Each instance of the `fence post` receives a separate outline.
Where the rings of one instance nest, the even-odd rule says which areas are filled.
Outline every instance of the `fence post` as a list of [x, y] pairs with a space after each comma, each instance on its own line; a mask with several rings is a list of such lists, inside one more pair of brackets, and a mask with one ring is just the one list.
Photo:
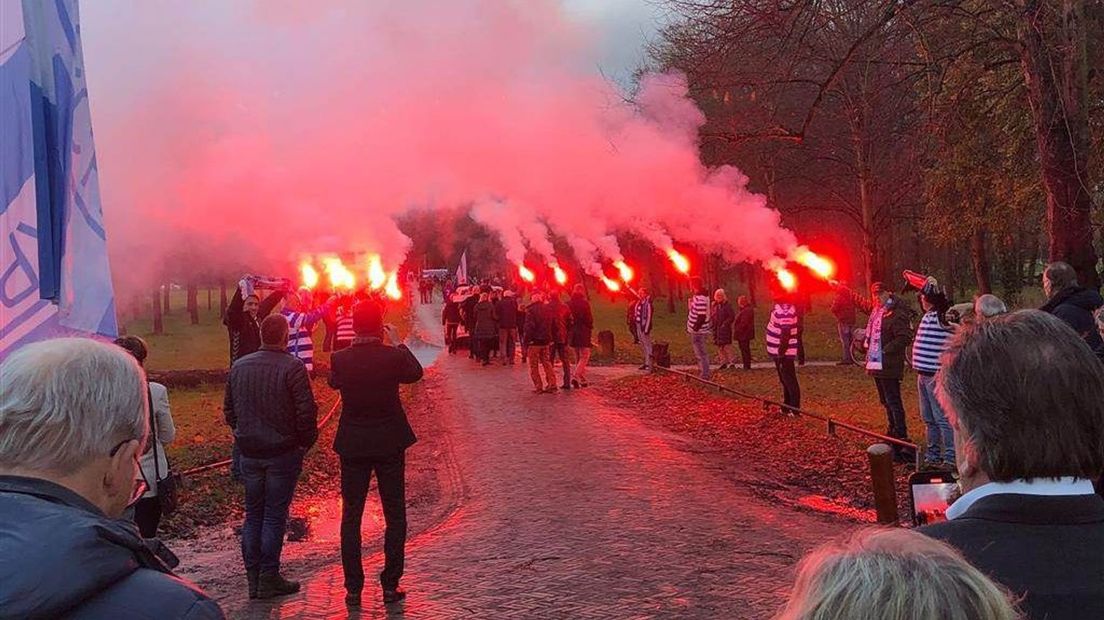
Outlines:
[[615, 355], [614, 340], [614, 335], [612, 331], [606, 330], [598, 332], [598, 338], [600, 353], [601, 356], [613, 359]]
[[894, 525], [898, 523], [898, 513], [894, 479], [892, 449], [889, 445], [882, 443], [870, 446], [867, 450], [878, 524], [889, 525]]

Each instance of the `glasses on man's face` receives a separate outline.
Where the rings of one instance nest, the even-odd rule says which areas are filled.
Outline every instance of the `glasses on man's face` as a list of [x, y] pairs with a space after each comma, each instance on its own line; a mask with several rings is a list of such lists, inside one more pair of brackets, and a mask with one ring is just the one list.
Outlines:
[[[140, 500], [145, 493], [149, 490], [149, 485], [144, 478], [135, 479], [134, 483], [134, 487], [126, 505], [128, 509]], [[137, 441], [128, 439], [123, 441], [118, 444], [110, 451], [109, 456], [114, 457], [122, 447], [131, 441]], [[134, 457], [134, 461], [137, 473], [141, 474], [141, 469], [138, 457], [138, 452], [136, 449]]]

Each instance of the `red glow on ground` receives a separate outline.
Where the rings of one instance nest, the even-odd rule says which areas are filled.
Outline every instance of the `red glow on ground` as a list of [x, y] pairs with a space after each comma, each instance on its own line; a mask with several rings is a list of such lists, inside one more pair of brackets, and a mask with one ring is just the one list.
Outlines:
[[520, 277], [525, 281], [530, 283], [534, 282], [536, 278], [536, 274], [530, 269], [523, 264], [518, 265], [518, 272]]
[[689, 259], [673, 248], [667, 250], [667, 254], [673, 264], [678, 271], [683, 274], [688, 274], [691, 266]]

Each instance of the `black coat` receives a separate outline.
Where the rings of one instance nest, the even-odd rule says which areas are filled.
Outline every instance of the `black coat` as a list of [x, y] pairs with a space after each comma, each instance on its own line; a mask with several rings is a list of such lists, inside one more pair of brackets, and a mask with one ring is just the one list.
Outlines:
[[545, 304], [544, 309], [548, 316], [551, 331], [552, 343], [557, 344], [568, 344], [570, 333], [572, 326], [572, 315], [569, 307], [561, 302], [558, 298], [554, 298]]
[[1075, 287], [1067, 287], [1053, 295], [1049, 301], [1039, 309], [1061, 319], [1078, 332], [1093, 351], [1099, 356], [1104, 357], [1104, 343], [1096, 326], [1093, 315], [1094, 311], [1104, 305], [1104, 300], [1099, 293], [1090, 289]]
[[527, 308], [523, 338], [523, 342], [528, 345], [549, 345], [552, 341], [552, 319], [547, 309], [548, 305], [543, 302], [530, 304]]
[[334, 450], [342, 457], [358, 458], [388, 456], [402, 451], [414, 444], [417, 439], [407, 419], [399, 394], [399, 385], [413, 383], [421, 379], [424, 373], [423, 368], [411, 351], [405, 345], [389, 346], [375, 338], [364, 342], [356, 339], [351, 346], [332, 355], [330, 385], [341, 392], [342, 411], [334, 443]]
[[232, 366], [226, 388], [224, 402], [224, 414], [227, 424], [233, 429], [236, 443], [243, 455], [253, 458], [267, 458], [284, 454], [295, 448], [308, 449], [317, 439], [317, 408], [306, 369], [303, 363], [281, 347], [279, 350], [265, 349], [239, 359]]
[[755, 336], [754, 315], [754, 308], [750, 305], [741, 309], [737, 314], [733, 323], [733, 336], [736, 341], [749, 341], [753, 340]]
[[518, 303], [516, 297], [510, 296], [503, 298], [496, 303], [496, 310], [498, 317], [498, 327], [501, 329], [513, 329], [519, 327], [519, 312]]
[[568, 344], [572, 347], [583, 348], [592, 346], [593, 316], [591, 307], [585, 296], [581, 294], [574, 294], [569, 303], [569, 307], [571, 314], [571, 330]]
[[485, 301], [477, 303], [473, 310], [474, 320], [472, 336], [476, 338], [497, 338], [498, 334], [497, 311], [496, 313], [495, 304], [490, 301]]
[[736, 316], [731, 304], [727, 300], [712, 306], [713, 315], [710, 320], [714, 330], [714, 344], [718, 346], [730, 345], [733, 340], [733, 327]]
[[913, 333], [911, 325], [912, 313], [908, 307], [900, 303], [891, 311], [886, 311], [882, 319], [881, 345], [883, 354], [882, 369], [878, 370], [869, 370], [868, 374], [875, 378], [897, 380], [904, 378], [906, 352], [913, 339]]
[[457, 324], [461, 323], [462, 317], [459, 303], [450, 299], [445, 302], [442, 313], [442, 320], [443, 324], [453, 323]]
[[923, 527], [919, 531], [959, 549], [970, 563], [1017, 594], [1025, 596], [1022, 606], [1030, 619], [1066, 620], [1104, 618], [1104, 500], [1098, 495], [1064, 496], [1053, 497], [1006, 494], [983, 497], [956, 519]]
[[227, 327], [230, 346], [230, 364], [240, 358], [258, 351], [261, 346], [261, 342], [259, 322], [269, 315], [280, 301], [284, 298], [286, 292], [280, 291], [269, 294], [259, 304], [256, 318], [244, 311], [244, 300], [239, 286], [227, 307], [223, 323]]

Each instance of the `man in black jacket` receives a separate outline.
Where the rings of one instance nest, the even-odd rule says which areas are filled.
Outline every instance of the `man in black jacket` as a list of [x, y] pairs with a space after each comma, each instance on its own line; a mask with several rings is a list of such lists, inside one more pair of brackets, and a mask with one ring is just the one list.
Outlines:
[[1043, 289], [1049, 300], [1040, 309], [1063, 320], [1081, 336], [1098, 357], [1104, 358], [1104, 341], [1094, 323], [1093, 312], [1104, 306], [1104, 298], [1096, 291], [1079, 286], [1075, 270], [1069, 264], [1062, 262], [1055, 262], [1047, 265], [1043, 275]]
[[286, 294], [286, 290], [278, 290], [268, 295], [262, 302], [255, 290], [245, 293], [242, 284], [247, 283], [248, 275], [239, 285], [227, 307], [223, 323], [227, 328], [230, 347], [230, 364], [240, 358], [255, 352], [261, 347], [260, 328], [259, 323], [273, 311]]
[[955, 431], [956, 456], [963, 495], [945, 512], [949, 521], [921, 528], [921, 532], [957, 547], [974, 565], [1025, 599], [1022, 604], [1029, 618], [1065, 619], [1104, 618], [1104, 499], [1094, 493], [1092, 483], [1104, 470], [1104, 374], [1090, 350], [1065, 323], [1040, 311], [1028, 310], [976, 322], [960, 330], [944, 353], [936, 390]]
[[299, 583], [284, 579], [279, 572], [281, 554], [289, 508], [301, 469], [304, 455], [317, 439], [317, 409], [305, 365], [286, 350], [288, 323], [282, 315], [271, 315], [261, 322], [262, 347], [259, 351], [239, 359], [232, 367], [226, 389], [224, 408], [226, 422], [233, 429], [235, 440], [241, 452], [242, 475], [245, 488], [245, 520], [242, 531], [242, 554], [248, 577], [250, 598], [269, 598], [299, 591]]
[[360, 304], [353, 311], [353, 327], [357, 335], [349, 348], [334, 353], [331, 359], [330, 385], [341, 392], [342, 412], [334, 444], [341, 461], [341, 488], [343, 504], [341, 527], [341, 554], [347, 596], [345, 601], [351, 608], [360, 606], [364, 575], [361, 559], [361, 526], [364, 506], [372, 473], [376, 473], [385, 522], [384, 550], [385, 565], [380, 577], [385, 604], [402, 600], [406, 595], [398, 586], [403, 573], [406, 535], [405, 474], [405, 450], [416, 442], [416, 437], [407, 420], [399, 394], [399, 384], [418, 382], [423, 377], [423, 368], [410, 350], [399, 342], [397, 330], [391, 325], [383, 326], [381, 308], [369, 302]]

